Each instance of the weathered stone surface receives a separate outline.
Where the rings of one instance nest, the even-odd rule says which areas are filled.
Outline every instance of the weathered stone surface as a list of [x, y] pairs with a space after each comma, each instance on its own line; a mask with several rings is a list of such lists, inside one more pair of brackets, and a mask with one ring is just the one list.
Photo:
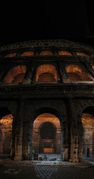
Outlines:
[[[94, 155], [94, 130], [92, 130], [92, 123], [90, 123], [90, 126], [84, 134], [85, 137], [83, 141], [83, 134], [84, 128], [82, 121], [83, 116], [87, 115], [86, 119], [90, 114], [92, 119], [94, 115], [94, 49], [90, 47], [65, 40], [46, 40], [44, 41], [35, 41], [13, 44], [0, 48], [0, 145], [1, 143], [0, 153], [3, 153], [3, 149], [9, 151], [4, 142], [5, 140], [5, 135], [7, 142], [9, 134], [11, 137], [11, 157], [17, 160], [28, 159], [32, 159], [33, 151], [34, 144], [35, 146], [36, 153], [40, 151], [38, 147], [41, 143], [43, 145], [40, 133], [40, 127], [46, 122], [50, 122], [55, 126], [56, 130], [55, 142], [51, 139], [48, 140], [53, 144], [55, 143], [55, 147], [51, 147], [46, 146], [43, 151], [49, 152], [58, 151], [61, 155], [61, 160], [76, 162], [82, 159], [83, 151], [83, 143], [84, 141], [85, 147], [84, 154], [87, 155], [87, 150], [89, 155]], [[6, 129], [2, 124], [3, 117], [12, 114], [13, 116], [13, 122], [11, 128]], [[40, 118], [40, 125], [37, 119], [37, 123], [34, 128], [34, 121], [40, 116], [45, 113], [55, 116], [51, 119], [46, 117], [43, 121]], [[87, 145], [87, 136], [89, 136], [90, 141]], [[48, 145], [47, 140], [49, 139], [45, 139], [47, 145]]]

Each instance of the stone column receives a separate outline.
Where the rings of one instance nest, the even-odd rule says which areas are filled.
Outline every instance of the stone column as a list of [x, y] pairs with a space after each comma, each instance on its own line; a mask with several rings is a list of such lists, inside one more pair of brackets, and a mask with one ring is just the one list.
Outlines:
[[29, 138], [28, 140], [30, 127], [29, 125], [30, 121], [29, 122], [30, 118], [28, 115], [28, 110], [25, 109], [24, 113], [23, 124], [23, 150], [22, 148], [23, 154], [23, 158], [24, 160], [28, 160], [29, 158], [28, 149], [28, 144], [29, 146], [28, 142], [29, 144]]
[[[25, 108], [24, 113], [25, 113], [24, 117], [23, 121], [24, 119], [23, 126], [23, 158], [26, 160], [31, 160], [32, 158], [32, 144], [33, 130], [33, 117], [31, 113], [32, 107], [30, 106], [25, 106]], [[33, 111], [32, 112], [33, 114]]]
[[70, 98], [69, 102], [69, 106], [70, 118], [70, 144], [71, 142], [70, 149], [70, 160], [68, 161], [74, 162], [78, 162], [78, 134], [77, 121], [76, 112], [75, 105], [72, 98], [71, 100]]
[[28, 149], [29, 159], [32, 159], [32, 143], [33, 131], [33, 122], [31, 122], [30, 127], [29, 136]]
[[68, 132], [68, 123], [69, 122], [65, 121], [63, 123], [63, 159], [64, 161], [68, 161], [69, 157], [69, 153], [68, 155], [69, 151], [69, 149], [68, 136], [69, 138], [68, 134], [69, 130]]
[[[70, 160], [69, 161], [74, 163], [79, 161], [78, 158], [78, 136], [74, 135], [72, 131], [71, 132], [71, 142], [70, 155]], [[72, 129], [73, 131], [73, 128]]]
[[70, 82], [69, 76], [68, 75], [65, 69], [63, 63], [62, 65], [61, 61], [57, 62], [59, 63], [61, 78], [62, 82], [66, 83]]
[[84, 147], [83, 149], [84, 142], [83, 137], [83, 128], [81, 120], [81, 116], [78, 123], [78, 138], [79, 136], [78, 141], [79, 141], [78, 146], [78, 156], [80, 162], [82, 159], [83, 151]]
[[55, 141], [56, 145], [56, 153], [60, 153], [60, 148], [61, 138], [60, 140], [61, 136], [61, 129], [58, 128], [56, 134], [56, 143]]
[[32, 149], [36, 152], [34, 153], [39, 153], [39, 132], [38, 127], [37, 129], [33, 129], [32, 142], [32, 146], [33, 148]]
[[18, 161], [22, 160], [22, 142], [23, 128], [23, 102], [21, 101], [18, 102], [17, 111], [15, 115], [15, 156], [14, 160]]
[[63, 133], [64, 135], [63, 130], [63, 119], [61, 122], [61, 160], [63, 160]]
[[32, 66], [31, 64], [29, 68], [28, 68], [26, 76], [23, 81], [23, 84], [31, 84], [31, 83], [33, 79], [34, 66], [34, 62], [32, 62]]

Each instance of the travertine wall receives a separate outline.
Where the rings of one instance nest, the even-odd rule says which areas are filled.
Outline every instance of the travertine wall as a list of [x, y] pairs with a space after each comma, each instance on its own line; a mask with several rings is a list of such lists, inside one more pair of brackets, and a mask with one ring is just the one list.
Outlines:
[[[13, 102], [8, 103], [9, 104], [9, 108], [13, 112], [13, 116], [10, 121], [9, 118], [4, 117], [0, 119], [0, 125], [0, 145], [0, 153], [5, 153], [9, 152], [9, 143], [6, 147], [5, 142], [7, 139], [7, 143], [10, 139], [12, 140], [11, 149], [11, 157], [15, 159], [15, 160], [30, 159], [32, 158], [32, 151], [34, 148], [35, 143], [38, 148], [40, 141], [40, 137], [39, 132], [41, 125], [45, 122], [51, 122], [56, 128], [55, 148], [55, 152], [61, 154], [61, 159], [74, 162], [77, 162], [82, 159], [83, 151], [86, 156], [88, 152], [88, 155], [93, 156], [94, 154], [94, 119], [93, 115], [87, 113], [83, 113], [83, 109], [88, 108], [86, 107], [85, 106], [85, 100], [77, 100], [70, 99], [65, 100], [67, 101], [55, 99], [57, 100], [45, 100], [41, 99], [35, 100], [26, 100], [18, 99], [20, 100], [15, 103], [11, 103]], [[93, 103], [93, 100], [90, 105], [90, 100], [89, 103], [90, 107]], [[88, 104], [88, 100], [86, 100], [86, 104]], [[39, 153], [39, 149], [35, 151]], [[4, 127], [4, 120], [6, 124]], [[4, 107], [4, 102], [2, 104]], [[7, 106], [6, 102], [5, 106]], [[83, 106], [81, 109], [81, 105]], [[83, 136], [83, 132], [84, 130], [84, 134]], [[36, 139], [38, 136], [38, 140]], [[52, 152], [54, 152], [53, 149]], [[13, 124], [12, 122], [13, 119]], [[34, 133], [37, 132], [36, 134]], [[83, 147], [84, 144], [84, 149]]]
[[82, 116], [82, 120], [83, 130], [83, 155], [87, 156], [88, 157], [93, 156], [94, 154], [94, 116], [90, 114], [86, 113], [85, 112]]

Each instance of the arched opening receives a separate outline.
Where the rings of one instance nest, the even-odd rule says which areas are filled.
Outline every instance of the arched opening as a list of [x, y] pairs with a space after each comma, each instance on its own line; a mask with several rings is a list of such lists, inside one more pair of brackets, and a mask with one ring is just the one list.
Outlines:
[[89, 56], [84, 52], [79, 52], [81, 51], [77, 52], [76, 51], [77, 56]]
[[83, 111], [81, 121], [82, 121], [83, 131], [83, 153], [82, 158], [85, 159], [91, 158], [94, 157], [94, 107], [90, 106], [91, 107], [88, 107]]
[[35, 120], [33, 124], [33, 135], [32, 144], [32, 148], [34, 152], [35, 154], [36, 152], [39, 156], [42, 155], [42, 157], [45, 153], [48, 157], [48, 158], [55, 157], [53, 158], [57, 157], [60, 158], [61, 146], [61, 128], [59, 119], [54, 115], [50, 113], [42, 113], [42, 114], [38, 116]]
[[54, 66], [50, 64], [43, 64], [45, 65], [41, 65], [37, 68], [36, 75], [36, 81], [39, 82], [37, 81], [42, 82], [50, 82], [53, 81], [51, 82], [58, 81], [57, 71], [55, 67], [56, 66]]
[[0, 108], [0, 158], [7, 157], [8, 157], [12, 155], [12, 130], [13, 116], [6, 108], [2, 108], [1, 110]]
[[10, 69], [4, 78], [3, 82], [6, 83], [21, 83], [23, 81], [25, 73], [26, 73], [26, 66], [22, 65], [18, 65], [20, 66], [16, 66]]
[[40, 55], [43, 56], [41, 55], [46, 56], [52, 55], [54, 54], [50, 51], [41, 51], [39, 55]]
[[45, 81], [43, 82], [50, 81], [48, 82], [52, 81], [55, 81], [54, 75], [50, 73], [43, 73], [41, 74], [40, 75], [38, 81]]
[[72, 81], [91, 81], [91, 79], [89, 75], [87, 73], [83, 68], [77, 65], [71, 64], [72, 65], [67, 65], [66, 67], [66, 71], [68, 74], [71, 82]]
[[25, 51], [27, 52], [23, 52], [21, 55], [23, 58], [25, 56], [26, 57], [35, 55], [34, 54], [34, 52], [32, 51]]
[[4, 58], [8, 58], [6, 57], [10, 58], [15, 57], [17, 53], [15, 52], [11, 53], [10, 53], [4, 56]]
[[73, 56], [72, 55], [70, 52], [66, 51], [58, 51], [59, 56], [60, 55], [64, 55], [65, 57], [65, 55], [69, 56]]
[[55, 125], [50, 122], [44, 122], [40, 128], [40, 135], [41, 139], [54, 139], [56, 134], [56, 129]]

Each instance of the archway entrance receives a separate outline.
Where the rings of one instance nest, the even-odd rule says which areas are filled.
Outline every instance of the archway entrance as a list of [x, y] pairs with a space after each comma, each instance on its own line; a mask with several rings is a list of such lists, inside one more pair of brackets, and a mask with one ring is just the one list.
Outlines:
[[83, 153], [82, 158], [84, 159], [88, 159], [93, 157], [94, 159], [94, 107], [91, 106], [91, 107], [86, 108], [83, 112], [81, 120], [82, 120], [83, 132]]
[[61, 128], [59, 119], [54, 115], [50, 113], [44, 113], [40, 115], [39, 115], [35, 120], [33, 124], [33, 132], [32, 147], [33, 151], [38, 154], [48, 154], [50, 155], [55, 154], [55, 157], [57, 153], [58, 154], [60, 155], [61, 147]]
[[39, 153], [52, 153], [50, 154], [55, 153], [56, 149], [55, 150], [56, 135], [56, 128], [54, 124], [50, 122], [44, 122], [40, 128], [40, 138], [39, 149]]
[[10, 156], [11, 156], [11, 151], [12, 153], [11, 149], [12, 141], [12, 131], [13, 115], [6, 109], [0, 109], [0, 158], [4, 158]]

